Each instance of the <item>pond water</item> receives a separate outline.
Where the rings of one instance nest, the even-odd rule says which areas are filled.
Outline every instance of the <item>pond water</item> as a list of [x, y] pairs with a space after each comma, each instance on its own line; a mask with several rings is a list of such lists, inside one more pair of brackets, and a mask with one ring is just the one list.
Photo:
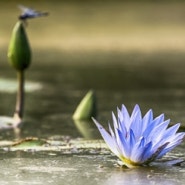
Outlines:
[[52, 184], [60, 185], [61, 184], [74, 184], [78, 185], [85, 184], [94, 185], [92, 184], [103, 185], [108, 185], [115, 184], [119, 185], [124, 184], [140, 185], [147, 184], [153, 185], [154, 184], [162, 184], [179, 185], [184, 183], [185, 177], [185, 171], [183, 166], [166, 167], [164, 166], [156, 166], [144, 168], [128, 169], [121, 169], [115, 166], [115, 159], [109, 155], [61, 155], [61, 153], [31, 153], [18, 152], [14, 153], [7, 153], [0, 161], [1, 168], [0, 177], [0, 182], [2, 185], [11, 184], [42, 184], [43, 182], [47, 185]]
[[[33, 1], [33, 6], [28, 0], [28, 5], [42, 10], [51, 11], [51, 17], [29, 21], [28, 32], [33, 51], [33, 59], [31, 67], [26, 73], [26, 80], [40, 85], [35, 91], [28, 91], [26, 95], [24, 123], [21, 129], [21, 137], [37, 137], [46, 139], [55, 136], [69, 136], [74, 139], [78, 138], [93, 139], [101, 138], [93, 123], [76, 123], [71, 119], [78, 103], [91, 88], [96, 92], [98, 111], [98, 119], [104, 126], [111, 117], [111, 111], [116, 111], [117, 106], [126, 105], [130, 111], [135, 104], [139, 104], [143, 113], [152, 108], [156, 116], [164, 112], [167, 119], [170, 118], [172, 124], [179, 122], [183, 124], [181, 129], [185, 129], [185, 63], [184, 26], [182, 22], [183, 13], [182, 8], [184, 4], [152, 4], [122, 4], [118, 3], [113, 4], [88, 4], [62, 3], [54, 4], [47, 1], [41, 5]], [[0, 154], [0, 184], [4, 185], [17, 184], [65, 184], [116, 184], [130, 184], [134, 185], [147, 184], [160, 184], [179, 185], [185, 182], [185, 164], [183, 163], [179, 166], [156, 166], [133, 169], [121, 169], [115, 166], [116, 158], [109, 153], [86, 154], [82, 153], [76, 154], [62, 154], [62, 152], [52, 152], [15, 151], [9, 152], [2, 150]], [[1, 20], [3, 24], [1, 31], [3, 38], [0, 46], [2, 55], [0, 57], [0, 78], [11, 80], [16, 80], [16, 72], [7, 64], [6, 53], [11, 30], [17, 19], [9, 17], [17, 16], [18, 10], [7, 15], [4, 9], [10, 8], [10, 10], [16, 9], [16, 1], [8, 3], [1, 3]], [[0, 105], [1, 115], [13, 116], [16, 93], [0, 88]], [[166, 158], [184, 159], [184, 143], [169, 154]], [[0, 140], [10, 140], [15, 139], [14, 133], [10, 131], [1, 131]], [[159, 11], [158, 15], [154, 15], [151, 11], [157, 7]], [[5, 23], [2, 16], [7, 16], [11, 20]], [[125, 8], [125, 14], [121, 9]], [[60, 13], [64, 12], [64, 18]], [[109, 21], [110, 16], [113, 21]], [[166, 13], [170, 10], [171, 14]]]

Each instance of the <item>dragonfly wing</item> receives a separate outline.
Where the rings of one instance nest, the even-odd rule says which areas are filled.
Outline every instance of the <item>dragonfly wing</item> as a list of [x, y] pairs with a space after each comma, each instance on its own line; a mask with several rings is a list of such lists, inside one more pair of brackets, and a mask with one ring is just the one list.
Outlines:
[[22, 13], [20, 17], [22, 19], [32, 18], [36, 17], [45, 16], [49, 14], [46, 12], [40, 12], [30, 8], [28, 8], [22, 5], [19, 5], [20, 10], [21, 8]]
[[20, 10], [21, 8], [22, 14], [26, 14], [31, 16], [32, 15], [38, 14], [39, 13], [34, 10], [35, 9], [28, 8], [22, 5], [19, 5]]

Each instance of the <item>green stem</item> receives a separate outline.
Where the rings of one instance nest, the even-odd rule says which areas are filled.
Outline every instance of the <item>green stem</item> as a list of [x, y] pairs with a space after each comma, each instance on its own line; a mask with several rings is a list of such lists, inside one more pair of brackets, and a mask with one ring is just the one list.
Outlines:
[[15, 115], [16, 115], [20, 118], [22, 119], [23, 118], [24, 106], [24, 85], [25, 79], [24, 74], [24, 70], [20, 70], [17, 72], [18, 86], [17, 97], [16, 102]]

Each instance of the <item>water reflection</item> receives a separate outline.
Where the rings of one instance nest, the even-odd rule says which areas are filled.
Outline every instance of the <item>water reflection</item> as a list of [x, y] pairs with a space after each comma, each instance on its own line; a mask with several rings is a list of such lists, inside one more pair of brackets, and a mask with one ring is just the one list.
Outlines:
[[[182, 175], [180, 181], [177, 180], [179, 179], [175, 179], [171, 178], [173, 174], [173, 172], [167, 169], [151, 168], [137, 168], [139, 169], [128, 170], [118, 171], [114, 171], [111, 175], [110, 173], [110, 178], [103, 184], [106, 185], [111, 185], [116, 183], [116, 185], [129, 184], [131, 183], [133, 185], [141, 185], [148, 184], [146, 185], [160, 184], [164, 184], [175, 185], [179, 184], [180, 185], [182, 182]], [[179, 169], [177, 168], [172, 170], [176, 171]], [[183, 178], [185, 178], [184, 176]]]
[[[16, 79], [0, 78], [0, 92], [13, 93], [17, 92], [17, 87], [18, 83]], [[28, 92], [32, 92], [37, 91], [42, 89], [42, 87], [41, 83], [36, 82], [26, 81], [25, 87], [25, 91]]]
[[100, 135], [98, 135], [97, 129], [93, 121], [87, 120], [74, 120], [74, 123], [76, 127], [81, 134], [82, 137], [86, 139], [95, 139], [100, 138]]

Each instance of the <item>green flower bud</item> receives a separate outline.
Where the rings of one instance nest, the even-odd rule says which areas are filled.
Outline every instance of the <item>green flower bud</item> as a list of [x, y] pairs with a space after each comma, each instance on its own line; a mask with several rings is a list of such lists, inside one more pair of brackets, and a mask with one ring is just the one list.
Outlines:
[[94, 91], [90, 90], [81, 101], [73, 115], [73, 119], [76, 120], [89, 120], [93, 117], [96, 117], [96, 99]]
[[9, 46], [8, 53], [8, 57], [11, 65], [17, 70], [22, 70], [27, 69], [31, 62], [31, 50], [29, 44], [24, 26], [22, 21], [18, 21], [13, 29], [13, 30]]

